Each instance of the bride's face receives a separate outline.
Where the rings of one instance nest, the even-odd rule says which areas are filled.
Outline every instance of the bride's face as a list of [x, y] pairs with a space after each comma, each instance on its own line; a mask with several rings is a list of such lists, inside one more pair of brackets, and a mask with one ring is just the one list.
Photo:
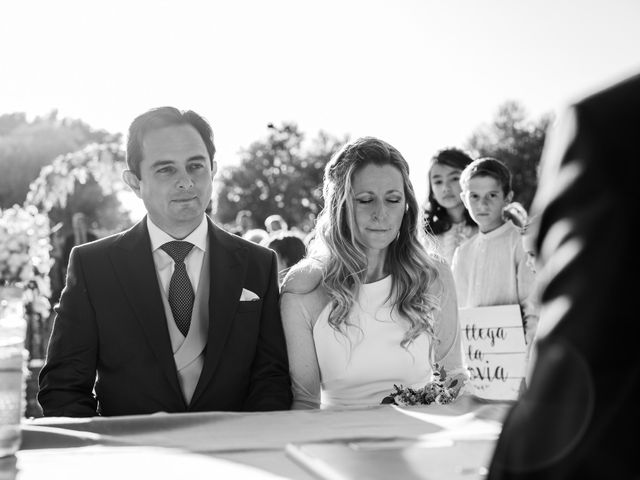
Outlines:
[[404, 192], [404, 183], [400, 170], [391, 165], [380, 166], [372, 164], [368, 164], [355, 172], [352, 181], [356, 230], [356, 239], [370, 251], [385, 251], [395, 239], [399, 231], [405, 211], [406, 202]]

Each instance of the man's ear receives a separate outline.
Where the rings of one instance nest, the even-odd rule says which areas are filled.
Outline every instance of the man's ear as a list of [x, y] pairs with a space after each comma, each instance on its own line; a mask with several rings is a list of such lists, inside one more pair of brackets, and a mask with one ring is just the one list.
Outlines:
[[217, 172], [217, 162], [214, 160], [212, 160], [212, 163], [211, 168], [212, 174], [211, 176], [213, 180], [213, 178]]
[[122, 174], [122, 179], [137, 196], [141, 199], [140, 186], [140, 180], [134, 172], [130, 170], [124, 170]]

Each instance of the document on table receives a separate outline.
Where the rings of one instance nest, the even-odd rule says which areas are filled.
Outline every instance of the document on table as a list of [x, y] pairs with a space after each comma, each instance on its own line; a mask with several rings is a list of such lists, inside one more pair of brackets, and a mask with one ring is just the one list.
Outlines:
[[449, 416], [430, 413], [428, 409], [418, 409], [395, 407], [396, 411], [426, 423], [439, 425], [442, 429], [437, 432], [415, 437], [400, 438], [396, 437], [368, 437], [320, 442], [294, 442], [286, 445], [286, 453], [302, 466], [321, 478], [328, 480], [384, 479], [397, 478], [412, 480], [440, 479], [445, 480], [470, 479], [483, 479], [486, 475], [506, 409], [488, 404], [486, 408], [460, 415]]
[[319, 477], [328, 480], [368, 479], [377, 480], [386, 480], [392, 478], [401, 478], [405, 480], [460, 480], [482, 479], [486, 476], [495, 444], [495, 439], [451, 440], [416, 440], [396, 439], [366, 440], [361, 440], [294, 444], [287, 445], [286, 453], [299, 464]]

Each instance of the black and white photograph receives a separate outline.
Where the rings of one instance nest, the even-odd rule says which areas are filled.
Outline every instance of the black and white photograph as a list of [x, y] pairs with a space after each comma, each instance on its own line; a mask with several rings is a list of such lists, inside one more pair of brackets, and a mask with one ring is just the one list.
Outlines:
[[634, 438], [640, 429], [640, 368], [635, 343], [640, 336], [634, 301], [638, 255], [634, 244], [640, 156], [640, 3], [634, 0], [322, 0], [113, 0], [109, 2], [25, 0], [0, 4], [0, 480], [152, 478], [490, 480], [638, 479], [640, 474]]

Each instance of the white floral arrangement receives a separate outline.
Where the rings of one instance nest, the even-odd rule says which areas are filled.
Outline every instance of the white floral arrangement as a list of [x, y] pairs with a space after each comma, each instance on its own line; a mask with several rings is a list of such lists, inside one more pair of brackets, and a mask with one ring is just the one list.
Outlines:
[[10, 208], [0, 211], [0, 285], [17, 285], [25, 288], [25, 301], [31, 304], [34, 310], [45, 317], [49, 315], [49, 306], [48, 298], [51, 294], [49, 278], [49, 274], [53, 261], [50, 256], [51, 247], [49, 221], [47, 216], [38, 212], [35, 206], [20, 207], [16, 205]]
[[122, 143], [91, 144], [76, 152], [61, 155], [54, 159], [52, 163], [43, 167], [38, 177], [31, 183], [25, 204], [30, 205], [36, 205], [47, 212], [57, 205], [61, 208], [66, 207], [68, 197], [74, 192], [76, 183], [85, 184], [90, 174], [95, 179], [105, 195], [128, 190], [121, 178], [121, 173], [125, 165], [125, 152]]

